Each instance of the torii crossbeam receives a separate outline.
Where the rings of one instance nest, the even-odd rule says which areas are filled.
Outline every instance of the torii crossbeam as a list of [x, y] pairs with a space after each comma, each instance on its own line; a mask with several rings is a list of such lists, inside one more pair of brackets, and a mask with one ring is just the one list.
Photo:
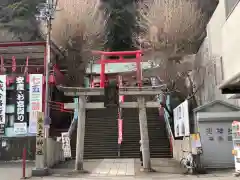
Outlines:
[[[93, 54], [102, 56], [100, 57], [102, 58], [98, 61], [96, 62], [99, 63], [101, 65], [100, 78], [100, 87], [102, 87], [102, 89], [105, 85], [105, 79], [106, 81], [105, 72], [105, 65], [111, 63], [129, 63], [134, 62], [136, 63], [136, 67], [137, 81], [139, 87], [143, 86], [142, 85], [142, 76], [141, 61], [142, 50], [137, 50], [135, 51], [117, 51], [113, 52], [97, 51], [92, 51]], [[117, 59], [110, 59], [111, 56], [118, 57]], [[132, 56], [136, 56], [134, 57], [132, 59]], [[127, 58], [128, 57], [130, 58]]]

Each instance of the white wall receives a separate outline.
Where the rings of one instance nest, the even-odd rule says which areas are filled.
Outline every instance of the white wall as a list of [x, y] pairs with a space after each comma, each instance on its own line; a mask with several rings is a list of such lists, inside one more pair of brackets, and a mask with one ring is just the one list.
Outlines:
[[[224, 100], [228, 102], [233, 104], [238, 105], [238, 100], [232, 100], [227, 98], [226, 95], [222, 95], [218, 87], [226, 78], [225, 76], [226, 72], [226, 68], [227, 67], [223, 68], [224, 64], [225, 56], [224, 56], [226, 41], [222, 34], [223, 34], [223, 30], [228, 22], [226, 23], [227, 18], [226, 17], [225, 4], [224, 0], [220, 0], [218, 5], [207, 26], [207, 36], [203, 42], [196, 56], [195, 64], [195, 68], [201, 67], [199, 71], [195, 70], [193, 73], [193, 78], [196, 83], [197, 87], [202, 85], [197, 96], [198, 104], [201, 105], [214, 100]], [[221, 63], [221, 56], [224, 60]], [[228, 32], [228, 36], [233, 33]], [[233, 66], [237, 64], [232, 62]], [[234, 37], [235, 35], [231, 36]], [[240, 33], [239, 36], [240, 38]], [[231, 48], [232, 44], [230, 47]], [[240, 48], [239, 51], [240, 53]], [[202, 84], [203, 81], [203, 86]]]
[[224, 80], [228, 80], [239, 72], [240, 72], [240, 23], [240, 3], [237, 4], [237, 5], [230, 16], [229, 16], [222, 29], [222, 39], [224, 43], [222, 45], [222, 51], [224, 70]]
[[[214, 61], [215, 67], [216, 68], [215, 71], [214, 69], [216, 78], [215, 79], [216, 82], [215, 83], [216, 86], [220, 85], [223, 81], [224, 80], [223, 77], [225, 74], [223, 68], [222, 70], [222, 65], [223, 65], [221, 61], [222, 53], [223, 42], [222, 35], [222, 29], [226, 21], [225, 1], [226, 0], [220, 0], [218, 5], [207, 26], [207, 32], [209, 44], [209, 48], [210, 58], [211, 61]], [[217, 88], [216, 87], [215, 93], [219, 94], [220, 93], [221, 93], [219, 89]]]
[[209, 38], [210, 44], [211, 52], [213, 56], [221, 56], [222, 54], [222, 28], [226, 20], [225, 7], [225, 5], [224, 0], [220, 0], [218, 5], [207, 26], [207, 33]]

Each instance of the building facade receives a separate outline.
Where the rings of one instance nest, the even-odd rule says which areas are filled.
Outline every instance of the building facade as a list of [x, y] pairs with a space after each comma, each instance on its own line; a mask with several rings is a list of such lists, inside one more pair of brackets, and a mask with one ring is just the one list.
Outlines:
[[239, 72], [238, 67], [238, 52], [237, 48], [240, 41], [240, 36], [238, 32], [238, 27], [240, 27], [240, 24], [237, 19], [240, 17], [240, 5], [239, 0], [220, 0], [219, 3], [206, 28], [207, 35], [204, 40], [196, 56], [194, 64], [194, 68], [192, 76], [195, 83], [195, 88], [199, 89], [196, 95], [198, 103], [198, 105], [206, 104], [208, 102], [215, 100], [224, 100], [228, 102], [236, 105], [240, 105], [239, 101], [231, 95], [222, 93], [221, 87], [232, 78]]
[[[0, 145], [1, 143], [0, 152], [0, 160], [12, 160], [21, 159], [23, 146], [27, 148], [27, 159], [35, 159], [36, 129], [36, 117], [33, 112], [40, 111], [44, 111], [45, 84], [46, 86], [45, 77], [46, 42], [42, 41], [40, 42], [10, 42], [0, 43]], [[52, 108], [53, 101], [52, 98], [57, 78], [54, 76], [56, 67], [52, 69], [49, 80], [51, 96], [49, 100], [49, 104]], [[53, 45], [51, 56], [52, 56], [53, 64], [56, 64], [60, 55]], [[53, 116], [61, 111], [60, 106], [56, 106], [56, 102], [54, 107], [58, 112], [54, 114], [51, 110], [51, 116]]]
[[232, 94], [227, 96], [229, 97], [239, 99], [239, 89], [238, 91], [239, 85], [240, 71], [238, 67], [240, 65], [239, 58], [239, 50], [238, 50], [240, 39], [239, 29], [240, 25], [239, 19], [240, 17], [240, 5], [239, 0], [238, 1], [234, 0], [236, 1], [236, 3], [233, 7], [233, 9], [227, 11], [228, 13], [226, 16], [226, 21], [222, 29], [222, 38], [223, 42], [222, 49], [223, 64], [224, 70], [224, 82], [221, 84], [220, 89], [221, 89], [223, 93], [230, 94]]

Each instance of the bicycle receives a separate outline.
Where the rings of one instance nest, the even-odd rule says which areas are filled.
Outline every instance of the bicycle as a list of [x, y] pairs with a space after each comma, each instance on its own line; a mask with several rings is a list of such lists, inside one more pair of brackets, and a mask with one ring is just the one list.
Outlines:
[[191, 174], [194, 173], [197, 167], [197, 165], [194, 159], [192, 152], [182, 150], [183, 153], [188, 153], [186, 157], [184, 155], [183, 157], [180, 161], [180, 164], [181, 168], [185, 170], [184, 173], [184, 174], [191, 173]]

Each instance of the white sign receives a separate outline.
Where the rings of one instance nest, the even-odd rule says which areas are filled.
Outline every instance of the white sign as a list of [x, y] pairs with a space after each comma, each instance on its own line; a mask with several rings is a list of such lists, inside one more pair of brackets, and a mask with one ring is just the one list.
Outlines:
[[1, 125], [5, 125], [6, 121], [6, 113], [5, 115], [6, 111], [6, 75], [0, 75], [0, 123]]
[[152, 77], [150, 78], [152, 87], [156, 87], [157, 85], [157, 78], [156, 77]]
[[25, 122], [21, 123], [14, 123], [14, 133], [17, 135], [22, 135], [27, 134], [27, 123]]
[[62, 147], [64, 154], [64, 158], [71, 158], [71, 151], [70, 140], [68, 132], [64, 132], [60, 134], [62, 134]]
[[188, 101], [186, 100], [178, 106], [173, 110], [174, 116], [174, 129], [175, 137], [189, 136], [190, 135], [189, 118]]
[[31, 133], [35, 134], [37, 130], [37, 112], [41, 112], [42, 110], [42, 92], [43, 78], [42, 74], [30, 74], [29, 80], [30, 78], [29, 85], [29, 107], [30, 111], [29, 116], [29, 133]]
[[2, 147], [6, 147], [7, 145], [7, 144], [6, 140], [2, 140]]

